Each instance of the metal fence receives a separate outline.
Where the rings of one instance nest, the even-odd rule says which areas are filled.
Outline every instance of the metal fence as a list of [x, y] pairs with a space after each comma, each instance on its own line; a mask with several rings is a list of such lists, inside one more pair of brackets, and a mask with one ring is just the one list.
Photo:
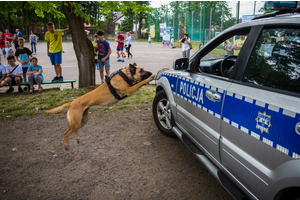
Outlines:
[[[211, 14], [206, 17], [210, 18], [210, 24], [205, 25], [205, 16], [202, 12], [202, 10], [186, 12], [181, 14], [168, 14], [171, 12], [167, 12], [162, 15], [158, 9], [154, 9], [154, 12], [148, 14], [148, 28], [151, 34], [151, 28], [155, 27], [155, 36], [152, 40], [162, 41], [162, 37], [161, 34], [163, 26], [169, 27], [173, 29], [172, 35], [175, 41], [181, 39], [184, 33], [188, 33], [191, 40], [200, 42], [205, 43], [210, 40], [223, 30], [221, 30], [222, 25], [220, 26], [211, 26], [212, 11], [207, 11]], [[209, 29], [205, 29], [202, 27], [212, 27]]]

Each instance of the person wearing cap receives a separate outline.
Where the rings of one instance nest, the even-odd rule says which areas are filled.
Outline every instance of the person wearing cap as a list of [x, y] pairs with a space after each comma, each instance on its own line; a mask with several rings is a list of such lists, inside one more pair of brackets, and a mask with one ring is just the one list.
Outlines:
[[12, 40], [12, 34], [8, 31], [10, 30], [6, 29], [4, 34], [5, 40], [10, 42], [11, 44]]

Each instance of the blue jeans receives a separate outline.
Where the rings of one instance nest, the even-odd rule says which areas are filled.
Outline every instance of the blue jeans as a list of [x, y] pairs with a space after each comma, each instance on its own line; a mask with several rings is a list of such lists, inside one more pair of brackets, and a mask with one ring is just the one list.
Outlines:
[[[35, 42], [31, 42], [31, 49], [32, 53], [36, 53], [36, 43]], [[33, 50], [34, 48], [34, 52]]]
[[7, 55], [6, 54], [5, 48], [2, 48], [2, 51], [3, 55]]

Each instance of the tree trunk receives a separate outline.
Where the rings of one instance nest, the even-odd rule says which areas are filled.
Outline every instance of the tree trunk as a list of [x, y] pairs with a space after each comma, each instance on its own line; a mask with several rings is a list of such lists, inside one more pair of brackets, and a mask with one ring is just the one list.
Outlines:
[[141, 39], [141, 35], [143, 34], [141, 34], [142, 26], [142, 22], [143, 18], [142, 20], [140, 16], [139, 15], [138, 21], [139, 27], [137, 31], [138, 33], [138, 39]]
[[[74, 9], [70, 4], [69, 2], [63, 2], [62, 3], [62, 9], [63, 13], [66, 17], [72, 37], [73, 46], [74, 48], [78, 63], [79, 75], [79, 88], [80, 88], [91, 85], [95, 85], [95, 67], [94, 54], [92, 42], [88, 39], [84, 30], [84, 25], [82, 17], [78, 16], [74, 13]], [[69, 4], [65, 6], [65, 3]], [[63, 69], [63, 64], [62, 67]]]

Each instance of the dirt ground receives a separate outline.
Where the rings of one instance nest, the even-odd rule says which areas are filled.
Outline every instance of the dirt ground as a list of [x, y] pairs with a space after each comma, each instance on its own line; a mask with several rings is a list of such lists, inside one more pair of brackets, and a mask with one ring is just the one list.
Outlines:
[[77, 144], [74, 134], [69, 137], [70, 151], [64, 150], [63, 133], [67, 128], [66, 112], [52, 116], [46, 116], [42, 114], [32, 118], [21, 118], [7, 122], [0, 122], [1, 137], [0, 148], [0, 199], [4, 200], [9, 199], [77, 199], [152, 199], [181, 199], [207, 199], [211, 200], [232, 199], [231, 197], [207, 170], [185, 146], [180, 140], [166, 137], [157, 129], [153, 120], [150, 103], [147, 108], [131, 108], [112, 110], [104, 110], [92, 111], [89, 121], [79, 132], [82, 144]]

